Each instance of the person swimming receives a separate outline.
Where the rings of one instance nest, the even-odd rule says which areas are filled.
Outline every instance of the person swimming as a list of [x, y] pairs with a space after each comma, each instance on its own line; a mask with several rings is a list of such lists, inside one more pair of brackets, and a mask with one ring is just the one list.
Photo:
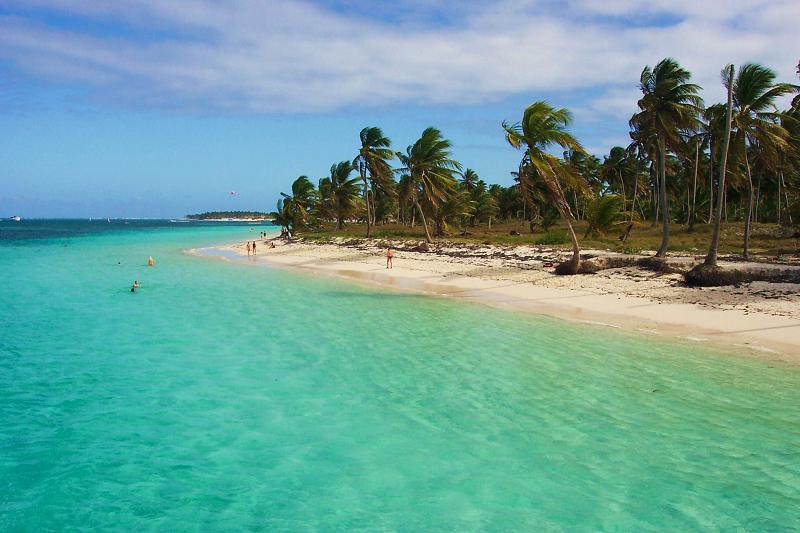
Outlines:
[[139, 284], [138, 280], [135, 280], [132, 288], [140, 288], [140, 284]]
[[155, 262], [151, 255], [150, 257], [149, 255], [147, 262], [147, 266], [154, 266], [155, 264]]

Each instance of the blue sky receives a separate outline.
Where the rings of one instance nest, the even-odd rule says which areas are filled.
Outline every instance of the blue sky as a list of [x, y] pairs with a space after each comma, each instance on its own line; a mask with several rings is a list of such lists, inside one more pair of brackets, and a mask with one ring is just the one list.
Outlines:
[[329, 0], [316, 2], [228, 0], [117, 0], [0, 0], [0, 216], [91, 216], [170, 217], [211, 209], [272, 209], [279, 194], [299, 174], [322, 178], [333, 162], [354, 157], [361, 127], [380, 125], [399, 150], [412, 143], [425, 127], [435, 125], [454, 141], [455, 156], [489, 182], [509, 183], [520, 155], [504, 144], [498, 123], [520, 117], [525, 104], [541, 98], [570, 108], [575, 114], [574, 131], [587, 148], [600, 157], [613, 145], [627, 143], [627, 120], [636, 107], [638, 75], [643, 67], [671, 55], [692, 71], [708, 102], [722, 99], [718, 73], [725, 63], [763, 62], [791, 82], [800, 52], [796, 35], [800, 4], [794, 1], [580, 0], [420, 1]]

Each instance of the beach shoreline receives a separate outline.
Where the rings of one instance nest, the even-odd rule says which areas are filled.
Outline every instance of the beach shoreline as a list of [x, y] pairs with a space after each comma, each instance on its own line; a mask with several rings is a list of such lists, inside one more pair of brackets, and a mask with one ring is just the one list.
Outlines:
[[[537, 314], [578, 322], [729, 348], [761, 358], [800, 364], [800, 285], [758, 282], [739, 287], [693, 289], [680, 286], [679, 274], [661, 274], [626, 268], [608, 269], [592, 275], [556, 276], [543, 266], [561, 258], [562, 251], [536, 247], [465, 246], [442, 243], [427, 251], [385, 241], [340, 240], [329, 243], [297, 242], [289, 243], [275, 238], [275, 248], [269, 248], [269, 240], [260, 242], [257, 256], [248, 256], [244, 242], [189, 250], [191, 254], [301, 271], [340, 278], [390, 289], [459, 299], [513, 311]], [[385, 246], [397, 246], [394, 269], [385, 269]], [[670, 260], [690, 262], [695, 258], [676, 256]], [[585, 251], [592, 255], [603, 255], [603, 251]]]

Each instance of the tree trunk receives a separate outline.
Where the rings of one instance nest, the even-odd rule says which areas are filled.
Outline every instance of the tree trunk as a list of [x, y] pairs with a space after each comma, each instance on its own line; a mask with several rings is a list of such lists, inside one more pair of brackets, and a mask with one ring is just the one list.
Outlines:
[[709, 209], [708, 224], [712, 224], [714, 215], [713, 208], [714, 210], [714, 182], [713, 178], [714, 172], [714, 157], [713, 142], [709, 142], [709, 182], [708, 186], [709, 196]]
[[781, 226], [781, 189], [782, 171], [777, 180], [777, 188], [776, 221], [778, 226]]
[[569, 262], [570, 266], [570, 273], [577, 273], [580, 260], [580, 250], [577, 238], [572, 224], [573, 218], [569, 204], [566, 199], [562, 188], [554, 170], [550, 168], [551, 176], [546, 173], [542, 173], [543, 179], [553, 198], [556, 207], [561, 217], [566, 221], [572, 244], [573, 256]]
[[760, 195], [762, 179], [762, 175], [759, 175], [756, 186], [755, 191], [755, 201], [753, 215], [753, 222], [758, 223], [759, 221], [759, 213], [761, 196]]
[[365, 164], [362, 160], [359, 165], [360, 172], [364, 185], [364, 196], [366, 211], [366, 220], [367, 222], [366, 237], [369, 238], [371, 237], [371, 217], [370, 212], [369, 191], [367, 178]]
[[624, 212], [627, 204], [627, 197], [626, 197], [624, 181], [622, 177], [622, 174], [620, 169], [618, 169], [618, 177], [620, 181], [621, 185], [621, 189], [623, 200], [623, 204], [622, 206]]
[[749, 259], [749, 246], [751, 227], [751, 221], [753, 214], [754, 190], [748, 156], [746, 142], [746, 136], [743, 134], [743, 141], [742, 141], [744, 152], [748, 182], [748, 198], [746, 206], [745, 215], [744, 243], [743, 248], [743, 256], [745, 260]]
[[733, 98], [732, 99], [734, 69], [733, 65], [729, 65], [728, 69], [727, 92], [727, 103], [725, 133], [723, 139], [722, 156], [717, 197], [717, 211], [712, 230], [712, 235], [708, 253], [703, 265], [716, 267], [723, 207], [725, 200], [724, 196], [726, 176], [728, 151], [729, 147], [731, 129]]
[[660, 201], [662, 213], [662, 241], [655, 257], [665, 257], [669, 243], [669, 208], [667, 199], [665, 166], [666, 152], [666, 145], [663, 139], [659, 138], [659, 163], [660, 185]]
[[580, 219], [580, 213], [578, 207], [578, 202], [577, 193], [574, 189], [573, 192], [573, 196], [575, 207], [575, 214], [576, 218]]
[[426, 221], [424, 213], [418, 201], [414, 199], [414, 203], [419, 213], [424, 230], [425, 228], [426, 242], [431, 243], [433, 242]]
[[786, 214], [786, 220], [789, 226], [793, 225], [793, 221], [791, 213], [788, 193], [786, 189], [786, 185], [783, 173], [782, 171], [780, 177], [782, 183], [784, 195], [784, 202]]
[[697, 181], [698, 173], [699, 157], [700, 143], [698, 139], [696, 149], [695, 166], [694, 170], [693, 187], [692, 200], [690, 212], [689, 217], [688, 230], [689, 232], [693, 231], [696, 215], [695, 213], [696, 209]]
[[657, 223], [658, 219], [659, 212], [658, 189], [658, 181], [656, 169], [657, 165], [656, 161], [651, 161], [650, 169], [649, 171], [652, 185], [653, 213], [653, 217], [651, 227], [655, 227]]
[[727, 194], [727, 189], [724, 189], [722, 193], [723, 197], [724, 211], [724, 219], [726, 223], [728, 222], [728, 218], [727, 199], [728, 201]]
[[632, 198], [632, 202], [630, 214], [630, 221], [633, 222], [633, 218], [635, 213], [636, 203], [636, 199], [638, 191], [638, 170], [634, 177], [634, 189]]

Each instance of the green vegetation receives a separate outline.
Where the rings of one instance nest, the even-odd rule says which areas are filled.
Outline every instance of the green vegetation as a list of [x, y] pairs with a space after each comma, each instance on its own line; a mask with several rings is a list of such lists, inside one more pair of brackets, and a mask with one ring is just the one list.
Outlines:
[[186, 219], [194, 220], [232, 219], [252, 220], [259, 219], [272, 218], [273, 214], [263, 212], [251, 211], [215, 211], [211, 212], [208, 212], [186, 215]]
[[299, 176], [277, 204], [276, 222], [311, 239], [339, 235], [432, 240], [436, 238], [505, 244], [571, 245], [572, 257], [558, 272], [579, 272], [580, 234], [585, 245], [628, 252], [655, 250], [660, 259], [671, 249], [706, 255], [706, 264], [714, 268], [718, 251], [751, 255], [795, 255], [799, 253], [795, 222], [800, 216], [800, 96], [794, 98], [789, 109], [777, 109], [782, 96], [799, 92], [796, 84], [776, 83], [774, 71], [755, 63], [723, 69], [722, 80], [729, 93], [728, 101], [705, 107], [690, 73], [671, 57], [641, 71], [639, 110], [630, 118], [630, 145], [613, 147], [603, 159], [587, 153], [569, 130], [572, 119], [570, 112], [541, 101], [530, 104], [516, 123], [502, 122], [497, 130], [511, 146], [520, 149], [522, 156], [511, 186], [489, 184], [454, 158], [451, 143], [437, 128], [429, 127], [404, 151], [392, 151], [390, 139], [377, 127], [364, 127], [352, 149], [356, 158], [332, 166], [330, 177], [319, 181], [318, 188], [305, 176]]

